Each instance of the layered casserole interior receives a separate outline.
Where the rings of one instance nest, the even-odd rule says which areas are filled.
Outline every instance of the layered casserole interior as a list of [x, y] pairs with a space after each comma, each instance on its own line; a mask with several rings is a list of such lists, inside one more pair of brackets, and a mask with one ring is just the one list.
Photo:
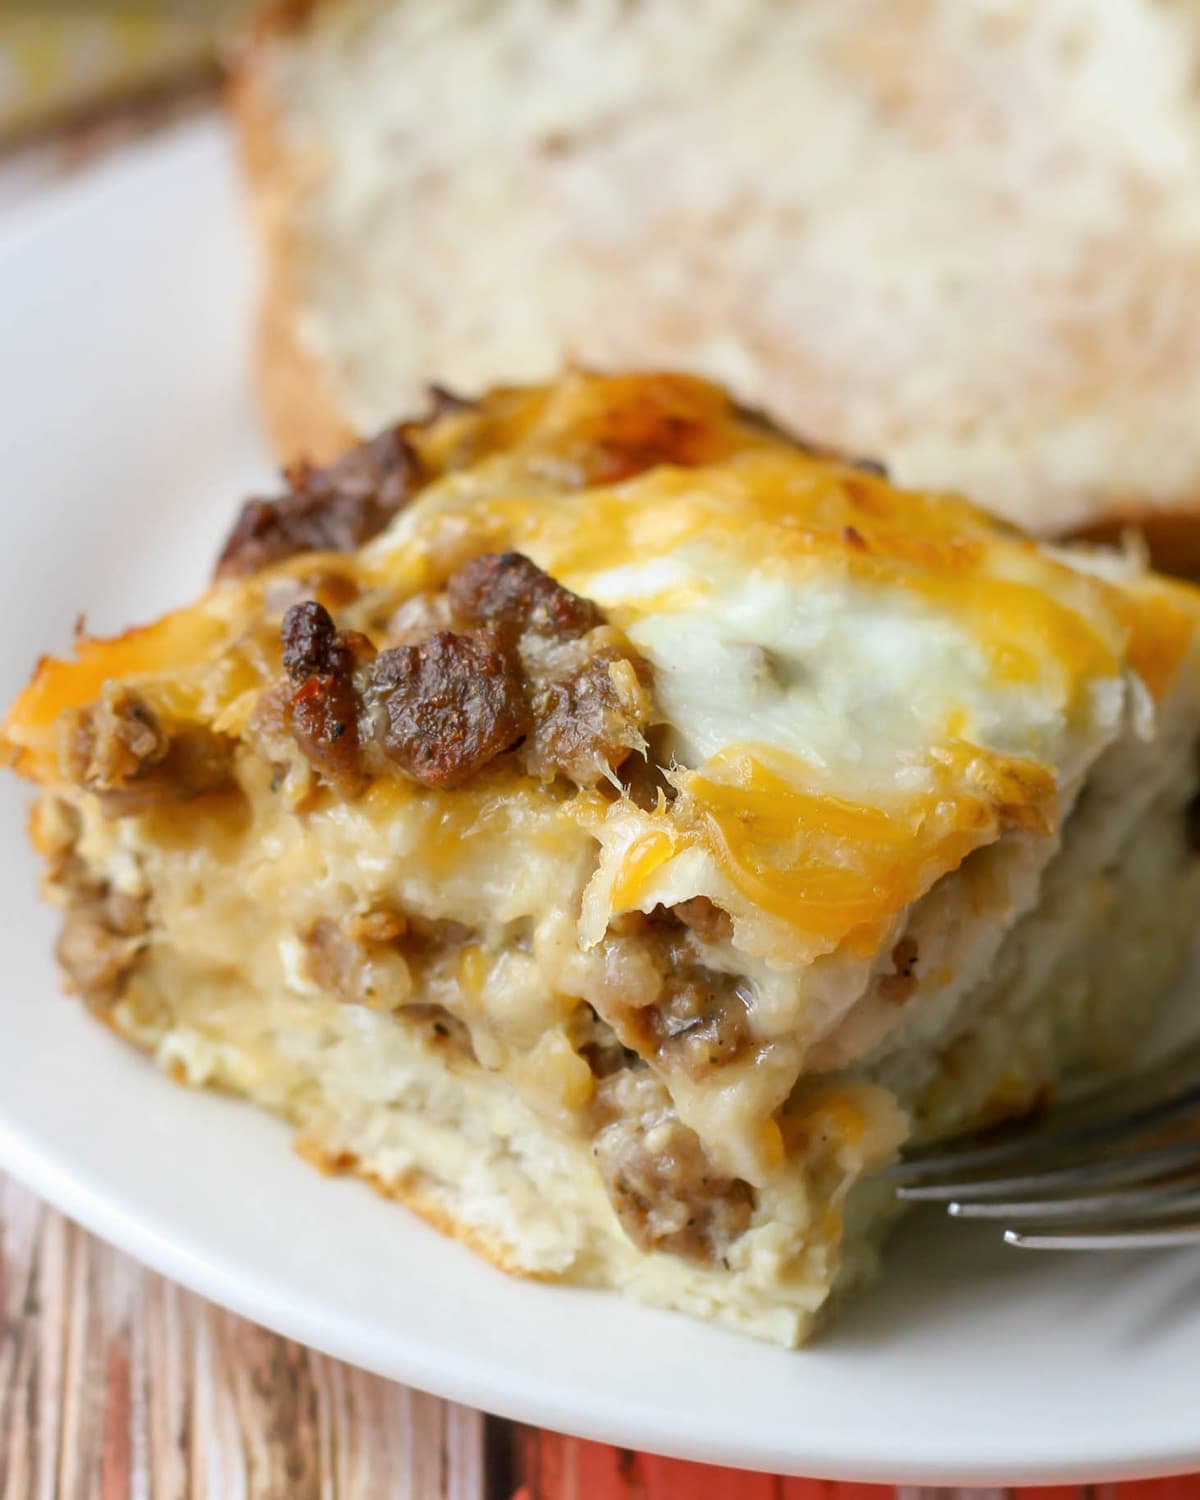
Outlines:
[[1043, 549], [957, 498], [898, 492], [877, 469], [800, 446], [705, 383], [674, 376], [572, 376], [549, 388], [501, 390], [473, 404], [436, 391], [428, 418], [389, 429], [326, 469], [293, 468], [282, 496], [244, 506], [207, 593], [159, 622], [42, 662], [3, 729], [8, 757], [41, 788], [31, 828], [63, 920], [59, 961], [86, 1004], [180, 1079], [245, 1094], [293, 1122], [301, 1150], [323, 1167], [358, 1172], [512, 1270], [609, 1287], [795, 1344], [830, 1298], [867, 1274], [893, 1202], [873, 1173], [902, 1147], [1033, 1108], [1068, 1069], [1123, 1060], [1185, 953], [1197, 897], [1198, 596], [1116, 556]]

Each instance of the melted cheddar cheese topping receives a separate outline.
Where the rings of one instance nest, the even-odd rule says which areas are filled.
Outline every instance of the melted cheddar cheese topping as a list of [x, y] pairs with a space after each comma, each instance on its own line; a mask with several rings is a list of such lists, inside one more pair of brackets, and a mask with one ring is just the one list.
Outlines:
[[[839, 948], [866, 956], [885, 939], [895, 916], [973, 851], [1013, 828], [1053, 836], [1089, 765], [1118, 732], [1133, 703], [1163, 696], [1197, 627], [1197, 596], [1189, 589], [1138, 576], [1131, 564], [1098, 569], [1036, 545], [957, 497], [899, 492], [873, 471], [798, 447], [733, 408], [711, 385], [666, 375], [609, 379], [576, 375], [547, 390], [499, 393], [478, 411], [447, 416], [417, 440], [435, 478], [381, 535], [355, 555], [321, 559], [388, 607], [440, 583], [467, 558], [482, 551], [519, 550], [573, 591], [596, 602], [653, 666], [657, 723], [652, 749], [666, 794], [646, 809], [620, 787], [563, 798], [561, 814], [597, 840], [600, 856], [585, 897], [580, 940], [595, 944], [613, 914], [704, 894], [733, 914], [739, 942], [781, 960], [804, 961]], [[237, 737], [278, 665], [277, 626], [263, 623], [270, 582], [314, 570], [312, 555], [212, 589], [196, 606], [112, 641], [82, 643], [74, 662], [45, 661], [5, 725], [5, 744], [23, 772], [54, 779], [54, 723], [62, 708], [91, 700], [108, 679], [138, 680], [152, 704]], [[446, 822], [448, 859], [460, 842], [469, 790], [444, 790]], [[545, 797], [514, 771], [490, 796]], [[401, 786], [367, 793], [381, 820], [405, 793]], [[666, 431], [665, 462], [653, 459]]]

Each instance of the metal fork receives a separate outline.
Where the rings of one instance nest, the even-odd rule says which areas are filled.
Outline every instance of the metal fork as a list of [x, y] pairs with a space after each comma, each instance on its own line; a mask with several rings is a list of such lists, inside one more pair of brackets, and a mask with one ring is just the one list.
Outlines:
[[1033, 1122], [911, 1152], [882, 1175], [895, 1183], [898, 1197], [909, 1202], [943, 1204], [955, 1218], [992, 1220], [1003, 1226], [1006, 1243], [1028, 1249], [1095, 1250], [1150, 1248], [1200, 1242], [1200, 1043], [1196, 1041], [1155, 1066], [1056, 1109]]

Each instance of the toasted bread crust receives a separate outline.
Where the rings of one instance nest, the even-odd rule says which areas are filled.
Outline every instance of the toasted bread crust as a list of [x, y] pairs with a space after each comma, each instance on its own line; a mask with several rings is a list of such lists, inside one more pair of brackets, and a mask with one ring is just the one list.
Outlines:
[[297, 336], [293, 312], [294, 300], [285, 288], [287, 257], [281, 254], [274, 262], [279, 271], [274, 285], [267, 293], [260, 313], [256, 339], [257, 386], [264, 419], [272, 446], [284, 464], [305, 458], [319, 465], [329, 462], [357, 440], [359, 435], [341, 411], [321, 370], [303, 348]]
[[304, 346], [298, 331], [296, 211], [311, 172], [319, 170], [319, 163], [300, 163], [279, 138], [278, 117], [258, 50], [271, 25], [296, 25], [280, 7], [277, 14], [261, 17], [258, 29], [242, 48], [232, 68], [228, 97], [263, 253], [264, 274], [255, 345], [256, 385], [270, 444], [284, 464], [304, 458], [318, 464], [331, 462], [360, 436], [346, 417], [324, 371]]
[[302, 1133], [294, 1142], [296, 1153], [325, 1176], [351, 1175], [370, 1186], [379, 1195], [397, 1203], [416, 1214], [440, 1233], [461, 1243], [504, 1273], [533, 1280], [550, 1281], [554, 1278], [525, 1264], [510, 1244], [497, 1238], [490, 1238], [455, 1214], [427, 1176], [418, 1172], [396, 1179], [385, 1179], [364, 1166], [353, 1153], [331, 1151]]

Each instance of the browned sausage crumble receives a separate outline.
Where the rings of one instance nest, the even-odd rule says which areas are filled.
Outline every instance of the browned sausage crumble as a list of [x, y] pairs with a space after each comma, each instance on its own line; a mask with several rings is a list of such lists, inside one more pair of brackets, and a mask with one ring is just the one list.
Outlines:
[[746, 1003], [732, 977], [712, 972], [697, 964], [688, 964], [668, 978], [658, 1002], [635, 1012], [629, 1018], [640, 1035], [638, 1051], [657, 1058], [667, 1068], [677, 1068], [695, 1080], [735, 1059], [751, 1041]]
[[117, 1001], [123, 991], [125, 982], [146, 945], [147, 920], [145, 902], [115, 890], [105, 883], [76, 887], [65, 911], [56, 949], [57, 960], [77, 993], [95, 1008]]
[[201, 725], [185, 725], [169, 732], [146, 703], [125, 686], [109, 685], [94, 704], [64, 712], [59, 721], [59, 758], [64, 777], [99, 796], [112, 815], [132, 814], [169, 801], [189, 799], [232, 787], [233, 742]]
[[47, 877], [66, 899], [56, 956], [73, 989], [90, 1005], [100, 1009], [118, 999], [145, 946], [148, 923], [146, 899], [117, 890], [107, 881], [96, 876], [77, 852], [83, 823], [77, 810], [64, 800], [43, 806], [38, 820], [39, 842], [47, 861]]
[[398, 944], [404, 933], [403, 925], [392, 931], [392, 936], [381, 938], [346, 931], [335, 921], [321, 918], [303, 936], [308, 975], [318, 986], [344, 1003], [361, 1005], [378, 1010], [394, 1010], [405, 1004], [413, 993], [412, 976]]
[[294, 688], [288, 706], [288, 720], [293, 737], [312, 765], [340, 790], [351, 793], [362, 785], [364, 775], [360, 760], [359, 705], [353, 678], [355, 669], [375, 655], [371, 641], [357, 632], [338, 632], [328, 611], [313, 600], [292, 606], [284, 616], [281, 634], [284, 664]]
[[[714, 1166], [698, 1136], [678, 1118], [670, 1104], [651, 1086], [647, 1069], [632, 1069], [604, 1081], [600, 1093], [614, 1096], [615, 1116], [598, 1131], [593, 1148], [602, 1178], [622, 1229], [639, 1249], [667, 1251], [702, 1264], [723, 1263], [732, 1243], [748, 1228], [753, 1211], [754, 1191], [744, 1180], [724, 1175]], [[639, 1093], [647, 1095], [644, 1109], [636, 1109]]]
[[76, 783], [101, 791], [123, 790], [162, 763], [170, 746], [151, 709], [127, 689], [108, 692], [93, 706], [68, 712], [60, 721], [60, 759], [65, 773]]
[[580, 786], [594, 784], [646, 743], [642, 734], [649, 708], [649, 668], [591, 602], [569, 592], [520, 553], [477, 556], [451, 577], [441, 593], [407, 601], [391, 622], [401, 643], [377, 653], [364, 636], [338, 630], [329, 611], [312, 599], [292, 606], [283, 619], [283, 661], [293, 685], [289, 705], [291, 734], [312, 766], [339, 791], [352, 794], [369, 776], [398, 769], [428, 787], [458, 786], [503, 754], [518, 750], [522, 769], [547, 782], [562, 774]]
[[304, 551], [352, 552], [379, 533], [417, 491], [423, 482], [420, 463], [410, 442], [408, 424], [400, 424], [387, 429], [322, 469], [302, 462], [286, 471], [287, 494], [273, 500], [251, 499], [245, 503], [218, 559], [217, 577], [243, 576]]
[[497, 629], [520, 660], [532, 715], [531, 734], [523, 755], [525, 770], [547, 782], [560, 773], [580, 785], [591, 785], [622, 762], [632, 750], [644, 748], [644, 716], [635, 709], [649, 686], [649, 667], [618, 633], [606, 626], [602, 612], [594, 603], [570, 592], [520, 553], [485, 554], [468, 562], [447, 583], [446, 594], [455, 616]]
[[499, 554], [485, 554], [469, 560], [447, 581], [446, 594], [453, 612], [462, 619], [498, 629], [515, 642], [527, 632], [560, 641], [581, 636], [604, 622], [598, 606], [566, 589], [520, 552]]
[[753, 1191], [746, 1182], [726, 1176], [714, 1166], [696, 1135], [679, 1120], [667, 1092], [635, 1052], [622, 1045], [613, 1029], [586, 1003], [572, 1020], [572, 1036], [597, 1081], [592, 1120], [594, 1153], [607, 1192], [623, 1229], [640, 1248], [670, 1250], [701, 1263], [721, 1262], [730, 1244], [747, 1228], [753, 1207]]
[[363, 696], [368, 713], [377, 708], [383, 712], [377, 733], [387, 758], [425, 786], [456, 786], [522, 740], [530, 728], [530, 714], [517, 661], [494, 631], [472, 631], [462, 634], [438, 632], [419, 643], [382, 652], [366, 676]]
[[670, 908], [659, 906], [649, 913], [627, 912], [610, 922], [610, 932], [620, 935], [639, 934], [643, 945], [653, 944], [659, 981], [657, 992], [646, 992], [634, 1002], [622, 995], [601, 1006], [605, 1022], [612, 1027], [621, 1044], [667, 1071], [677, 1071], [695, 1080], [741, 1056], [754, 1042], [741, 980], [704, 964], [697, 942], [720, 943], [733, 934], [729, 915], [702, 896]]
[[729, 913], [717, 906], [708, 897], [698, 896], [672, 906], [669, 911], [677, 920], [692, 930], [703, 943], [716, 945], [728, 942], [733, 936], [733, 923]]
[[301, 935], [308, 978], [342, 1003], [388, 1012], [427, 1029], [430, 1041], [463, 1059], [475, 1057], [470, 1032], [464, 1022], [441, 1004], [411, 999], [422, 990], [419, 976], [426, 949], [426, 937], [401, 912], [388, 908], [369, 911], [342, 922], [321, 918]]
[[[302, 462], [285, 471], [286, 493], [273, 499], [253, 498], [245, 502], [215, 566], [219, 578], [244, 576], [303, 552], [351, 552], [381, 532], [422, 487], [444, 474], [470, 465], [498, 446], [512, 443], [526, 421], [564, 421], [574, 441], [562, 443], [552, 459], [531, 451], [530, 472], [551, 470], [554, 481], [574, 490], [620, 482], [660, 465], [697, 466], [722, 458], [728, 441], [720, 429], [729, 407], [719, 393], [676, 381], [641, 377], [635, 382], [612, 378], [609, 403], [582, 413], [572, 404], [552, 413], [541, 394], [516, 390], [495, 393], [483, 406], [436, 386], [429, 387], [429, 406], [423, 419], [395, 424], [323, 468]], [[878, 466], [864, 460], [858, 465], [878, 473]], [[776, 430], [761, 417], [756, 425]]]

